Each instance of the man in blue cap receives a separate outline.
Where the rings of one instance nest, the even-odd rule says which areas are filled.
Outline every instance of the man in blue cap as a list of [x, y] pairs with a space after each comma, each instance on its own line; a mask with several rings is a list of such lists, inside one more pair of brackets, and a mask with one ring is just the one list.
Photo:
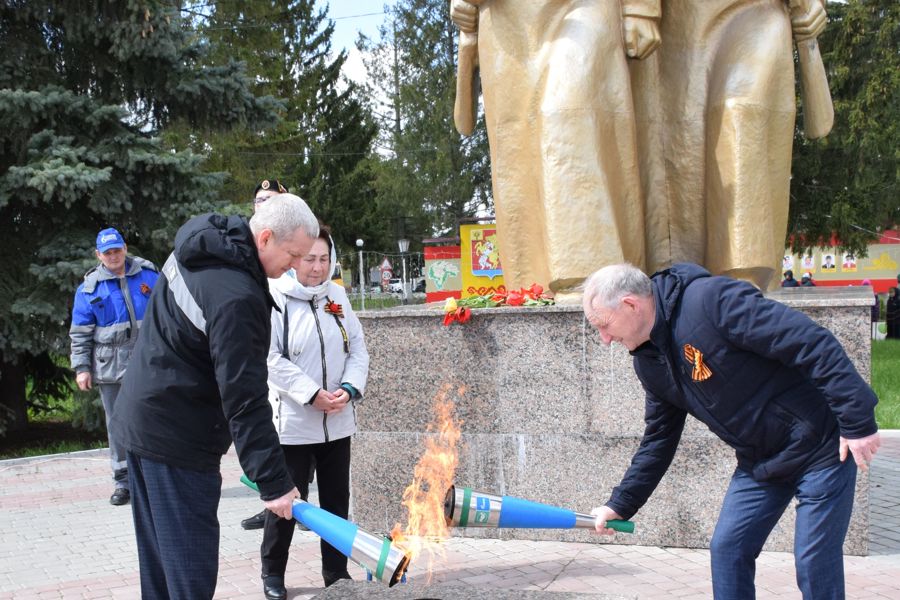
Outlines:
[[88, 390], [97, 384], [105, 414], [115, 489], [109, 502], [116, 506], [127, 504], [130, 499], [125, 452], [114, 439], [110, 427], [110, 419], [125, 371], [129, 361], [152, 289], [158, 277], [157, 268], [146, 259], [127, 256], [127, 246], [121, 234], [115, 228], [107, 228], [98, 233], [96, 241], [96, 256], [100, 264], [87, 273], [76, 291], [69, 335], [71, 339], [71, 365], [76, 374], [76, 384], [80, 390]]

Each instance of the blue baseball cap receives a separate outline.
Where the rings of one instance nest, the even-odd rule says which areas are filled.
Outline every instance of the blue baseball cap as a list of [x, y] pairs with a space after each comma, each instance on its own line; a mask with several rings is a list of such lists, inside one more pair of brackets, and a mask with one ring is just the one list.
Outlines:
[[108, 228], [100, 231], [97, 236], [96, 245], [97, 251], [102, 253], [115, 248], [124, 248], [126, 244], [121, 234], [114, 228]]

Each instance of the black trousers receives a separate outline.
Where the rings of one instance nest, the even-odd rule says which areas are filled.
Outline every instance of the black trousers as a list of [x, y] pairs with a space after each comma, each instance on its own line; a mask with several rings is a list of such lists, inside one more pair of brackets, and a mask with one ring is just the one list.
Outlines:
[[[289, 472], [304, 499], [308, 498], [309, 488], [308, 476], [311, 460], [315, 460], [320, 508], [345, 519], [348, 518], [350, 492], [349, 483], [351, 448], [351, 436], [341, 439], [317, 444], [295, 445], [282, 445]], [[275, 575], [284, 576], [295, 526], [294, 521], [282, 519], [267, 511], [261, 548], [262, 576]], [[347, 570], [347, 558], [323, 539], [320, 543], [323, 571], [338, 573]]]
[[900, 339], [900, 318], [894, 318], [887, 321], [886, 325], [887, 333], [886, 337], [892, 339]]

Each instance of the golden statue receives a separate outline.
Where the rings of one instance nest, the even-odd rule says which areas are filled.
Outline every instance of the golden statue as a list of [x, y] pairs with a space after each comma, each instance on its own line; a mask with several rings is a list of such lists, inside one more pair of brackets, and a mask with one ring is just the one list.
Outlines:
[[653, 131], [646, 147], [641, 148], [648, 212], [656, 216], [648, 249], [648, 269], [653, 270], [681, 260], [702, 264], [715, 274], [725, 274], [750, 281], [762, 289], [778, 282], [787, 226], [791, 159], [795, 113], [795, 97], [792, 35], [796, 38], [800, 53], [806, 133], [810, 137], [821, 137], [830, 130], [834, 113], [815, 39], [827, 22], [821, 0], [702, 0], [665, 0], [660, 25], [662, 45], [651, 64], [633, 66], [639, 124]]
[[608, 0], [588, 2], [564, 0], [452, 0], [451, 17], [462, 29], [456, 117], [461, 132], [471, 131], [474, 121], [475, 64], [480, 68], [486, 124], [490, 143], [494, 199], [505, 284], [514, 288], [539, 283], [554, 291], [560, 301], [602, 264], [626, 261], [642, 267], [645, 263], [644, 216], [630, 79], [626, 56], [644, 57], [658, 46], [659, 0]]
[[[819, 138], [830, 130], [833, 111], [815, 40], [827, 21], [821, 0], [666, 0], [661, 12], [660, 0], [451, 0], [451, 16], [461, 30], [455, 120], [461, 133], [468, 134], [474, 125], [477, 66], [484, 86], [484, 110], [491, 151], [494, 198], [504, 275], [511, 288], [538, 282], [564, 297], [599, 266], [626, 261], [650, 271], [685, 260], [767, 287], [779, 269], [785, 239], [795, 107], [791, 37], [795, 36], [801, 58], [806, 135]], [[649, 61], [626, 61], [651, 56]]]

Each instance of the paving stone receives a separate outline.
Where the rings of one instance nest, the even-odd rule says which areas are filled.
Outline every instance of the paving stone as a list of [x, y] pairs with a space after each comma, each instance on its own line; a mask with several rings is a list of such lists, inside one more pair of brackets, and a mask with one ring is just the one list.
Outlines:
[[[136, 550], [130, 508], [109, 506], [110, 485], [106, 450], [55, 457], [0, 462], [0, 600], [45, 598], [132, 599], [140, 597]], [[464, 589], [469, 595], [444, 597], [539, 598], [583, 598], [622, 597], [652, 600], [710, 598], [709, 552], [697, 549], [453, 537], [441, 545], [445, 555], [436, 559], [432, 576], [428, 576], [427, 557], [419, 557], [410, 568], [408, 590]], [[872, 510], [870, 557], [846, 556], [847, 598], [897, 600], [900, 577], [900, 432], [882, 432], [884, 444], [872, 465], [870, 499]], [[239, 521], [260, 510], [257, 496], [238, 482], [240, 468], [232, 452], [223, 459], [223, 493], [219, 511], [221, 533], [218, 599], [261, 598], [259, 547], [262, 532], [240, 530]], [[296, 532], [285, 579], [291, 599], [302, 600], [323, 596], [318, 537], [312, 532]], [[758, 599], [798, 599], [791, 553], [764, 552], [759, 556], [757, 572]], [[389, 589], [384, 585], [365, 582], [365, 571], [351, 562], [349, 570], [368, 598]], [[392, 599], [403, 589], [402, 584], [390, 589]]]

